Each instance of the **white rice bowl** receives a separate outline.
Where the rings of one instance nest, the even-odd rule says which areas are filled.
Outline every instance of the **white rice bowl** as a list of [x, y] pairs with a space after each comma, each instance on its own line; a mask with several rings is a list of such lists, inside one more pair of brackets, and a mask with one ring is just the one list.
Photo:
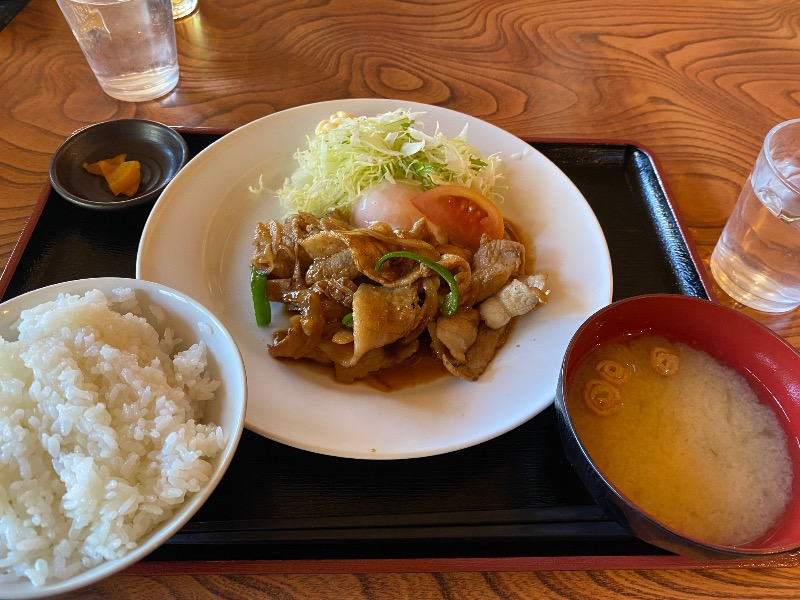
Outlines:
[[149, 554], [187, 522], [215, 488], [231, 460], [243, 429], [246, 400], [245, 370], [236, 344], [221, 323], [206, 309], [180, 292], [150, 282], [120, 278], [98, 278], [63, 283], [30, 292], [0, 304], [0, 527], [0, 598], [38, 598], [74, 590], [113, 574]]

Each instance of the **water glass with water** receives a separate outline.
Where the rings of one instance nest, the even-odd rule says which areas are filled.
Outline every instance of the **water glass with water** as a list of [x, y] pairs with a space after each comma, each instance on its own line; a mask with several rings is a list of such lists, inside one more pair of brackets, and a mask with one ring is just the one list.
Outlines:
[[712, 273], [722, 289], [735, 300], [761, 312], [778, 313], [787, 312], [800, 306], [800, 118], [781, 123], [769, 131], [754, 166], [712, 255], [710, 263]]
[[193, 13], [197, 7], [198, 3], [198, 0], [172, 0], [172, 11], [174, 19], [180, 19]]
[[171, 0], [56, 0], [100, 85], [107, 94], [116, 99], [135, 102], [153, 99], [164, 95], [175, 87], [179, 78], [179, 71]]

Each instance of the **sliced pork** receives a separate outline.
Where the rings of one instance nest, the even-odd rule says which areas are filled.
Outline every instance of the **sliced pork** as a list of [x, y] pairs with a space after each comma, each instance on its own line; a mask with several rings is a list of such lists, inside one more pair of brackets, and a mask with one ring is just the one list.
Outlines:
[[[282, 303], [293, 313], [288, 330], [278, 332], [268, 350], [273, 358], [307, 360], [332, 367], [338, 381], [350, 382], [411, 359], [424, 343], [452, 374], [471, 382], [480, 377], [506, 339], [513, 319], [538, 308], [547, 301], [544, 275], [526, 276], [526, 255], [524, 245], [512, 239], [494, 240], [485, 235], [476, 250], [441, 242], [422, 218], [409, 231], [394, 230], [385, 223], [374, 223], [365, 228], [353, 228], [339, 214], [320, 219], [301, 213], [279, 221], [260, 222], [256, 228], [252, 266], [268, 277], [269, 300]], [[460, 300], [446, 317], [442, 308], [454, 281]], [[406, 253], [385, 260], [379, 269], [377, 264], [387, 253]]]

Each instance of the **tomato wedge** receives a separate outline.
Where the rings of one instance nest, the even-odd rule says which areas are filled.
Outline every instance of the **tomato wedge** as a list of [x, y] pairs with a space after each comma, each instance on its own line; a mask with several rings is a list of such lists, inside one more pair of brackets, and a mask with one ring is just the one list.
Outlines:
[[493, 202], [476, 190], [465, 186], [455, 185], [445, 185], [430, 189], [411, 199], [411, 203], [434, 225], [447, 235], [452, 243], [472, 248], [478, 248], [483, 233], [494, 239], [502, 239], [504, 235], [504, 222], [501, 212]]

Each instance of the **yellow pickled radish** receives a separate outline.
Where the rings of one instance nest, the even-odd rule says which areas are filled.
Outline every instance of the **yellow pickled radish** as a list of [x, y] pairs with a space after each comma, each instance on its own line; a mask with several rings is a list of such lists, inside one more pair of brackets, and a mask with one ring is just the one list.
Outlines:
[[106, 180], [111, 190], [114, 195], [124, 194], [130, 197], [135, 194], [140, 184], [141, 178], [141, 169], [139, 161], [126, 161], [127, 154], [120, 154], [112, 158], [92, 163], [82, 163], [87, 172], [98, 175], [102, 175]]
[[107, 159], [92, 163], [83, 162], [83, 168], [92, 174], [99, 175], [103, 175], [103, 170], [102, 172], [103, 165], [112, 165], [117, 166], [124, 162], [127, 156], [126, 154], [120, 154], [110, 159]]
[[114, 195], [124, 194], [130, 197], [134, 195], [139, 186], [140, 180], [140, 165], [139, 161], [123, 161], [120, 165], [115, 168], [108, 174], [104, 171], [104, 175], [108, 183], [111, 190]]

